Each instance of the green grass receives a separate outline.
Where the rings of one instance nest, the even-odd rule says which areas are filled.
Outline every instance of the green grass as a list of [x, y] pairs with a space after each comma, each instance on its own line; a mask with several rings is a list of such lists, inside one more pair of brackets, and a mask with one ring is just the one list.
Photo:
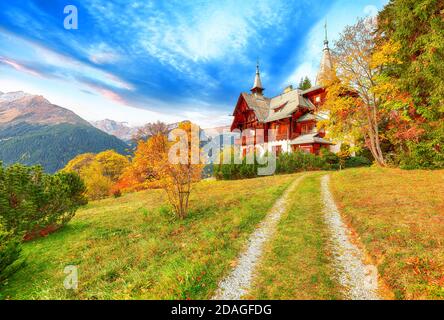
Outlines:
[[273, 239], [266, 245], [261, 263], [258, 268], [252, 291], [246, 298], [253, 299], [341, 299], [340, 288], [334, 276], [334, 268], [328, 252], [328, 244], [329, 232], [324, 220], [323, 209], [320, 196], [320, 178], [323, 174], [309, 174], [303, 179], [293, 193], [288, 211], [282, 216]]
[[[182, 221], [174, 219], [165, 208], [165, 197], [161, 190], [153, 190], [129, 194], [117, 199], [108, 199], [92, 203], [78, 212], [74, 219], [63, 229], [46, 237], [24, 244], [23, 254], [27, 261], [27, 266], [13, 276], [2, 290], [1, 294], [8, 299], [201, 299], [210, 298], [217, 286], [218, 281], [229, 272], [231, 266], [251, 233], [277, 199], [294, 179], [296, 174], [236, 181], [203, 181], [196, 185], [191, 198], [191, 211], [189, 217]], [[63, 271], [66, 265], [77, 265], [79, 273], [79, 288], [76, 292], [64, 289], [63, 283], [65, 275]]]
[[395, 299], [444, 299], [444, 170], [431, 171], [421, 170], [407, 171], [396, 169], [362, 168], [333, 173], [331, 183], [332, 192], [344, 218], [357, 232], [366, 250], [377, 265], [379, 273]]

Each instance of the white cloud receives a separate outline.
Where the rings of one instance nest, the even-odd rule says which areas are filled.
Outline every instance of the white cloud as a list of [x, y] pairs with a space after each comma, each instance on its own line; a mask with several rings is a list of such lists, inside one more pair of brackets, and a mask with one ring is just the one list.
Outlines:
[[[234, 61], [242, 61], [246, 59], [248, 45], [254, 45], [258, 51], [262, 46], [269, 45], [262, 42], [259, 32], [269, 28], [268, 33], [272, 32], [277, 35], [288, 32], [282, 22], [291, 14], [293, 19], [297, 18], [294, 10], [290, 10], [291, 5], [284, 1], [269, 0], [223, 1], [214, 1], [194, 3], [185, 3], [181, 1], [173, 1], [163, 2], [161, 11], [157, 7], [158, 3], [150, 1], [142, 3], [138, 2], [133, 5], [122, 8], [110, 3], [104, 4], [96, 0], [88, 7], [103, 30], [125, 30], [121, 32], [131, 32], [135, 40], [130, 44], [129, 49], [142, 55], [147, 53], [161, 62], [185, 73], [190, 71], [191, 67], [193, 72], [199, 73], [199, 63], [217, 60]], [[120, 15], [125, 15], [129, 19], [122, 20]], [[279, 41], [279, 36], [275, 36], [274, 41]], [[256, 43], [251, 43], [252, 38]]]
[[109, 64], [114, 63], [120, 60], [121, 60], [121, 55], [118, 53], [107, 44], [103, 42], [100, 42], [100, 43], [92, 45], [86, 50], [86, 53], [89, 58], [90, 61], [96, 64]]
[[[27, 61], [36, 61], [37, 63], [33, 69], [26, 68], [23, 63], [16, 59], [8, 58], [7, 56], [3, 57], [4, 63], [20, 71], [31, 73], [36, 76], [43, 77], [57, 77], [67, 82], [76, 81], [81, 82], [85, 79], [85, 85], [89, 85], [89, 83], [95, 83], [99, 84], [120, 90], [134, 91], [133, 85], [121, 79], [117, 76], [109, 72], [88, 65], [75, 59], [51, 50], [35, 42], [18, 37], [0, 29], [0, 38], [7, 37], [10, 49], [14, 47], [18, 50], [26, 51], [26, 56], [21, 57]], [[6, 63], [7, 60], [12, 63]]]

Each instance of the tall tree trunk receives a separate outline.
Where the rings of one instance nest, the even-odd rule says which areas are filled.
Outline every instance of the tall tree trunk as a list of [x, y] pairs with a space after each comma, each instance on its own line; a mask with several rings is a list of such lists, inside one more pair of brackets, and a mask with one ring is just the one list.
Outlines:
[[370, 150], [374, 158], [378, 165], [382, 166], [386, 165], [381, 148], [380, 149], [379, 132], [378, 128], [377, 119], [373, 116], [375, 116], [374, 110], [371, 106], [367, 106], [367, 114], [368, 130], [369, 142]]

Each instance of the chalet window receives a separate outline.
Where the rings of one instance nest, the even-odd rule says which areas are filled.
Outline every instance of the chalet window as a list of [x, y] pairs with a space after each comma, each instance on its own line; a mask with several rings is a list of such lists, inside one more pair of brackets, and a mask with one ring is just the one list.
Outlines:
[[312, 123], [308, 123], [310, 124], [302, 124], [301, 128], [301, 132], [302, 134], [306, 134], [312, 132], [313, 128], [314, 130], [314, 124]]

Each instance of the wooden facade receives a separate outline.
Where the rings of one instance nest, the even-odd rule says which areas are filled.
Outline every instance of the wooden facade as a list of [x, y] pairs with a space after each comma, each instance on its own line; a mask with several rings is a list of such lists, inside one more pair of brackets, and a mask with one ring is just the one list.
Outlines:
[[[297, 94], [309, 101], [309, 105], [299, 105], [290, 113], [281, 118], [275, 120], [259, 119], [258, 114], [262, 112], [267, 111], [268, 115], [281, 112], [287, 103], [284, 104], [271, 110], [258, 110], [257, 106], [252, 106], [248, 104], [258, 100], [262, 103], [270, 103], [271, 99], [266, 98], [261, 95], [242, 93], [239, 98], [233, 113], [234, 118], [231, 127], [231, 131], [237, 130], [244, 131], [248, 129], [255, 130], [261, 129], [264, 130], [263, 143], [272, 143], [277, 153], [285, 151], [289, 152], [297, 150], [318, 154], [321, 148], [329, 145], [330, 143], [322, 138], [326, 135], [321, 131], [317, 131], [317, 119], [316, 112], [325, 100], [326, 93], [323, 87], [316, 87], [311, 90], [303, 91], [298, 90]], [[301, 143], [297, 143], [297, 138], [312, 135], [316, 132], [316, 139], [306, 143], [302, 139]], [[236, 143], [246, 146], [248, 142], [246, 137], [237, 140]], [[268, 136], [268, 130], [275, 130], [275, 139], [271, 140]], [[280, 98], [284, 100], [286, 96], [284, 93]], [[312, 115], [307, 117], [301, 118], [307, 115]]]

